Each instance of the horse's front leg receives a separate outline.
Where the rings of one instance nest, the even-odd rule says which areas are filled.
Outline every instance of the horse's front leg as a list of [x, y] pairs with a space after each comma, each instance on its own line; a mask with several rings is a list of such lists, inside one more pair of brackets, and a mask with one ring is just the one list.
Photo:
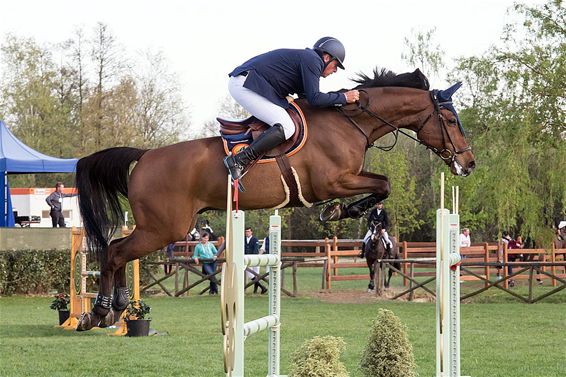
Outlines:
[[339, 180], [335, 186], [335, 197], [349, 197], [370, 192], [372, 194], [346, 206], [343, 204], [331, 204], [324, 209], [320, 216], [321, 221], [331, 221], [340, 220], [346, 218], [358, 218], [380, 201], [386, 199], [392, 191], [387, 177], [385, 176], [362, 171], [359, 175], [348, 175]]

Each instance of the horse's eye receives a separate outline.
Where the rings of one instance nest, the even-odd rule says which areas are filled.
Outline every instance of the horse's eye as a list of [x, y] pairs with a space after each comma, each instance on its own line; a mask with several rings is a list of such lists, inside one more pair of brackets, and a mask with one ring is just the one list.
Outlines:
[[457, 120], [455, 119], [448, 119], [448, 123], [451, 125], [455, 125], [457, 124]]

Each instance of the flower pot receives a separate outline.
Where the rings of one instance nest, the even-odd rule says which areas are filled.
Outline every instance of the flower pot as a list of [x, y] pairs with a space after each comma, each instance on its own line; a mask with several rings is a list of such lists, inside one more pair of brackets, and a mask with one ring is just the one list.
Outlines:
[[60, 310], [62, 311], [58, 311], [59, 317], [59, 325], [61, 325], [68, 319], [70, 315], [70, 311], [68, 310]]
[[127, 336], [131, 337], [136, 336], [148, 336], [149, 332], [149, 330], [150, 320], [142, 319], [138, 319], [140, 320], [128, 320], [127, 323]]

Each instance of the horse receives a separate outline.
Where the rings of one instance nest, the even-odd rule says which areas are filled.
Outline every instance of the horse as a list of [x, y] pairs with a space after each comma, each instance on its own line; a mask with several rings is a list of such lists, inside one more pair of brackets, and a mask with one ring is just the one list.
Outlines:
[[[76, 172], [76, 184], [79, 194], [79, 205], [89, 249], [98, 256], [100, 267], [100, 288], [92, 311], [81, 316], [77, 330], [84, 331], [96, 326], [103, 327], [112, 325], [129, 303], [125, 266], [127, 262], [147, 255], [175, 240], [181, 239], [194, 227], [197, 215], [209, 209], [226, 209], [228, 173], [222, 161], [225, 154], [221, 137], [208, 137], [148, 150], [129, 147], [116, 147], [96, 152], [78, 160]], [[363, 171], [365, 153], [376, 140], [389, 133], [397, 135], [407, 129], [416, 133], [414, 139], [437, 154], [455, 175], [468, 176], [475, 167], [474, 154], [466, 139], [451, 101], [456, 85], [444, 91], [429, 91], [428, 80], [419, 70], [397, 76], [389, 72], [375, 70], [372, 78], [361, 73], [356, 81], [365, 101], [340, 108], [315, 108], [304, 99], [295, 100], [308, 122], [308, 138], [299, 152], [288, 156], [304, 200], [310, 203], [370, 194], [365, 202], [356, 202], [356, 212], [349, 207], [338, 207], [339, 218], [352, 217], [376, 200], [383, 200], [389, 196], [391, 189], [386, 176]], [[246, 210], [274, 208], [285, 203], [289, 206], [300, 206], [302, 202], [288, 201], [288, 193], [281, 180], [281, 173], [276, 163], [263, 163], [254, 165], [241, 180], [248, 188], [239, 194], [239, 208]], [[129, 202], [137, 226], [129, 236], [109, 241], [123, 218], [121, 204], [125, 197]]]
[[[377, 265], [377, 261], [383, 259], [399, 259], [400, 255], [398, 250], [396, 237], [388, 236], [392, 244], [390, 250], [385, 246], [385, 242], [381, 232], [382, 227], [381, 223], [373, 224], [373, 231], [368, 241], [364, 245], [364, 252], [369, 270], [369, 276], [370, 278], [368, 286], [368, 292], [373, 292], [375, 289], [375, 284], [374, 280], [375, 274], [375, 269]], [[388, 277], [384, 281], [384, 287], [389, 288], [391, 278], [394, 271], [390, 268], [388, 270]], [[401, 268], [400, 262], [395, 262], [391, 264], [398, 270]], [[384, 263], [379, 262], [379, 267], [383, 272]]]

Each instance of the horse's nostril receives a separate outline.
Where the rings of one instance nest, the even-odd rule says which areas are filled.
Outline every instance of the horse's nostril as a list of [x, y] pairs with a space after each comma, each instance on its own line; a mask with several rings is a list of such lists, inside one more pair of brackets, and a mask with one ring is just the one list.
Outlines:
[[468, 165], [468, 169], [470, 170], [474, 169], [476, 165], [475, 166], [475, 161], [473, 160], [471, 161], [470, 161]]

